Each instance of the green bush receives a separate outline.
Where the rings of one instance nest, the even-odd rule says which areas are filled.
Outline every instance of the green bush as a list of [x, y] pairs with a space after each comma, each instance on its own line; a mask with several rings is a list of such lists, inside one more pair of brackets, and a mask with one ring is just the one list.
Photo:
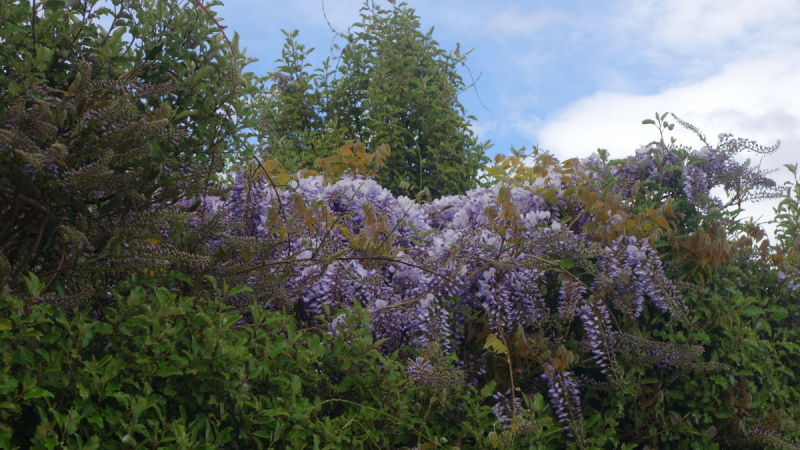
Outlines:
[[7, 280], [14, 289], [22, 284], [21, 276], [31, 271], [41, 276], [50, 290], [82, 302], [93, 296], [92, 286], [114, 284], [117, 275], [127, 275], [143, 252], [131, 249], [149, 241], [141, 231], [151, 232], [154, 221], [177, 217], [166, 206], [201, 195], [220, 195], [225, 168], [252, 153], [249, 128], [254, 124], [247, 100], [254, 91], [253, 75], [240, 73], [250, 60], [238, 48], [238, 35], [226, 38], [213, 9], [219, 2], [154, 0], [68, 1], [55, 0], [43, 2], [13, 1], [0, 3], [0, 215], [0, 285]]
[[[293, 183], [275, 161], [245, 165], [228, 204], [213, 195], [227, 195], [224, 170], [252, 153], [251, 128], [266, 119], [269, 150], [308, 151], [294, 162], [302, 166], [351, 137], [394, 146], [369, 156], [361, 143], [350, 143], [323, 161], [329, 179], [346, 170], [364, 175], [375, 165], [394, 192], [427, 188], [435, 195], [474, 187], [483, 149], [469, 132], [454, 93], [464, 86], [453, 70], [464, 55], [445, 55], [402, 3], [390, 11], [367, 8], [342, 54], [342, 75], [328, 84], [327, 72], [305, 73], [306, 50], [290, 37], [270, 98], [258, 97], [253, 76], [239, 74], [248, 61], [222, 33], [211, 3], [117, 0], [108, 3], [53, 1], [0, 3], [0, 232], [0, 298], [0, 448], [569, 448], [690, 448], [767, 447], [795, 449], [800, 415], [800, 347], [798, 181], [789, 184], [777, 212], [777, 245], [769, 245], [762, 229], [737, 219], [738, 210], [712, 207], [686, 192], [708, 161], [687, 147], [661, 141], [623, 161], [608, 161], [604, 151], [591, 173], [577, 173], [579, 162], [537, 153], [534, 167], [525, 167], [521, 151], [486, 170], [504, 184], [497, 192], [503, 219], [491, 228], [503, 234], [516, 217], [510, 188], [559, 174], [564, 185], [561, 204], [557, 189], [537, 188], [534, 193], [549, 201], [565, 229], [588, 234], [586, 252], [557, 254], [540, 286], [547, 311], [559, 304], [562, 276], [595, 279], [598, 259], [589, 250], [627, 235], [650, 241], [671, 278], [685, 283], [688, 315], [669, 319], [650, 304], [635, 321], [623, 313], [612, 315], [621, 337], [606, 350], [625, 368], [618, 385], [597, 379], [584, 324], [570, 320], [548, 327], [515, 330], [503, 346], [480, 314], [469, 315], [469, 332], [457, 353], [443, 354], [438, 343], [388, 352], [369, 332], [371, 313], [353, 297], [352, 307], [312, 317], [307, 310], [290, 315], [303, 298], [289, 298], [283, 286], [296, 270], [360, 259], [386, 260], [396, 236], [372, 204], [361, 204], [368, 230], [344, 229], [351, 215], [292, 193], [290, 206], [264, 201]], [[578, 379], [582, 409], [573, 410], [574, 425], [555, 423], [559, 414], [541, 395], [549, 389], [542, 374], [569, 371]], [[293, 234], [316, 227], [325, 240], [335, 228], [353, 248], [296, 259]], [[739, 181], [744, 169], [724, 172], [733, 203], [777, 195]], [[268, 223], [286, 223], [275, 236], [253, 234], [263, 212]], [[504, 394], [523, 400], [512, 418], [501, 416]], [[650, 121], [662, 134], [675, 126], [663, 114]], [[415, 357], [431, 369], [409, 377]], [[672, 368], [662, 363], [673, 353], [684, 362]], [[460, 299], [451, 296], [441, 306], [456, 309]], [[110, 17], [108, 33], [96, 23]], [[489, 206], [485, 216], [501, 217]]]
[[467, 53], [445, 52], [432, 37], [433, 29], [426, 33], [420, 30], [419, 16], [404, 3], [391, 0], [387, 10], [366, 1], [361, 10], [361, 20], [341, 35], [346, 42], [340, 54], [334, 56], [335, 66], [327, 59], [320, 68], [308, 71], [307, 55], [312, 51], [296, 41], [297, 31], [288, 34], [277, 71], [270, 74], [273, 83], [269, 86], [262, 103], [262, 144], [272, 157], [279, 157], [290, 172], [310, 167], [316, 158], [327, 157], [348, 140], [360, 140], [370, 149], [386, 143], [393, 149], [378, 181], [396, 195], [407, 195], [427, 188], [434, 199], [444, 195], [457, 195], [477, 186], [479, 171], [488, 160], [484, 155], [491, 143], [479, 141], [470, 128], [470, 121], [477, 120], [468, 114], [457, 98], [467, 88], [456, 68], [464, 63]]
[[164, 288], [148, 290], [136, 285], [126, 297], [112, 291], [115, 301], [95, 319], [77, 311], [74, 316], [41, 304], [31, 305], [29, 299], [5, 295], [0, 303], [0, 327], [2, 331], [1, 420], [0, 447], [43, 448], [251, 448], [281, 444], [294, 448], [325, 443], [326, 448], [356, 448], [368, 439], [383, 440], [386, 432], [375, 432], [391, 423], [384, 416], [343, 401], [365, 398], [368, 407], [384, 412], [402, 413], [396, 392], [405, 380], [397, 360], [380, 356], [364, 327], [335, 335], [297, 330], [291, 317], [252, 306], [253, 323], [245, 326], [236, 325], [242, 316], [229, 311], [221, 302], [203, 298], [180, 297]]
[[[0, 448], [239, 448], [396, 448], [428, 443], [435, 448], [450, 448], [454, 442], [470, 449], [493, 429], [494, 419], [484, 401], [493, 394], [493, 387], [433, 391], [410, 385], [397, 353], [384, 358], [369, 334], [364, 310], [342, 311], [349, 319], [346, 325], [301, 331], [292, 316], [251, 305], [252, 323], [240, 324], [242, 316], [209, 295], [183, 298], [163, 287], [145, 288], [138, 282], [112, 291], [110, 305], [94, 317], [76, 310], [57, 309], [35, 300], [36, 296], [2, 294], [0, 309]], [[541, 394], [530, 398], [538, 413], [547, 408]], [[238, 294], [242, 288], [217, 290], [220, 297]], [[35, 276], [27, 281], [34, 294], [41, 286]]]

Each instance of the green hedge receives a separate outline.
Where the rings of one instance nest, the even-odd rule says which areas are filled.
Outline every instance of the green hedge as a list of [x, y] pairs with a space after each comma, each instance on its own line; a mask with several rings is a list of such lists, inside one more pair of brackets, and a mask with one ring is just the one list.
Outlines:
[[[244, 314], [252, 314], [252, 323], [242, 323], [241, 315], [207, 293], [200, 297], [182, 297], [163, 287], [143, 286], [138, 282], [111, 293], [108, 305], [93, 317], [78, 311], [70, 312], [31, 301], [36, 296], [2, 294], [0, 304], [0, 448], [169, 448], [286, 448], [303, 449], [398, 448], [426, 443], [433, 448], [475, 448], [493, 429], [495, 420], [485, 402], [493, 393], [494, 383], [478, 392], [473, 386], [435, 394], [409, 384], [398, 353], [387, 358], [381, 355], [365, 327], [369, 319], [362, 309], [342, 313], [352, 316], [333, 333], [328, 325], [314, 330], [298, 330], [292, 316], [253, 305]], [[548, 407], [540, 394], [530, 398], [532, 410], [540, 412]], [[218, 289], [219, 298], [236, 293], [241, 289]], [[37, 292], [38, 279], [28, 279], [31, 292]], [[557, 427], [550, 427], [545, 435], [559, 434]]]

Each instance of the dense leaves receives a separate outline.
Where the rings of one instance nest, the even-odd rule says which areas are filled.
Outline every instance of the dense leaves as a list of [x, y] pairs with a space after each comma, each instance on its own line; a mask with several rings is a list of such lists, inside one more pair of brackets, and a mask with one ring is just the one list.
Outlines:
[[109, 284], [120, 266], [141, 263], [129, 244], [155, 238], [147, 228], [157, 220], [165, 220], [157, 206], [202, 193], [220, 194], [220, 170], [232, 160], [234, 147], [242, 155], [248, 154], [244, 103], [250, 76], [241, 77], [241, 68], [249, 62], [236, 48], [238, 36], [231, 43], [221, 34], [212, 12], [201, 2], [119, 1], [101, 5], [96, 2], [2, 2], [0, 18], [4, 21], [0, 59], [0, 278], [10, 277], [12, 287], [20, 286], [19, 276], [33, 270], [60, 293], [87, 299], [96, 284]]
[[[723, 133], [714, 146], [691, 124], [664, 113], [644, 122], [656, 126], [660, 138], [618, 161], [602, 150], [588, 158], [559, 160], [542, 149], [515, 150], [484, 169], [495, 181], [479, 188], [475, 178], [484, 150], [470, 135], [455, 96], [462, 85], [454, 70], [462, 55], [445, 55], [403, 4], [388, 10], [368, 7], [341, 52], [341, 72], [306, 72], [306, 50], [289, 34], [284, 58], [266, 98], [240, 70], [247, 61], [225, 35], [208, 3], [112, 1], [106, 9], [91, 2], [3, 3], [0, 154], [0, 396], [0, 448], [714, 448], [747, 447], [797, 448], [800, 386], [798, 181], [781, 187], [739, 155], [778, 151]], [[774, 244], [758, 224], [738, 219], [743, 202], [779, 197]], [[698, 151], [667, 138], [676, 124], [694, 131], [703, 145]], [[257, 156], [248, 138], [257, 135], [267, 144]], [[108, 33], [96, 24], [101, 16], [113, 21]], [[727, 200], [712, 197], [718, 187], [726, 191]]]
[[[5, 296], [0, 303], [0, 348], [2, 352], [0, 448], [267, 448], [277, 445], [291, 449], [323, 444], [325, 448], [366, 448], [370, 445], [388, 445], [398, 435], [409, 441], [416, 430], [396, 421], [395, 417], [413, 415], [414, 392], [405, 389], [402, 368], [396, 358], [381, 356], [365, 328], [349, 327], [336, 335], [299, 330], [295, 319], [252, 306], [252, 324], [243, 328], [236, 323], [242, 317], [211, 298], [180, 297], [163, 288], [148, 289], [137, 285], [121, 287], [127, 295], [112, 290], [113, 300], [100, 319], [81, 312], [73, 317], [45, 306], [31, 306], [29, 296]], [[358, 311], [346, 315], [357, 324], [363, 317]]]
[[290, 172], [309, 167], [315, 158], [328, 156], [347, 140], [360, 140], [370, 147], [388, 143], [393, 151], [380, 175], [379, 182], [396, 195], [418, 192], [426, 188], [433, 197], [463, 193], [477, 184], [476, 177], [485, 160], [484, 152], [490, 144], [479, 143], [470, 128], [470, 120], [457, 97], [466, 88], [456, 68], [465, 60], [466, 54], [444, 52], [432, 37], [433, 29], [423, 34], [415, 11], [401, 3], [386, 9], [366, 2], [361, 13], [361, 20], [340, 36], [347, 42], [333, 61], [326, 60], [321, 68], [308, 72], [306, 59], [311, 50], [296, 41], [297, 32], [288, 33], [280, 65], [271, 76], [273, 82], [265, 102], [263, 125], [265, 150], [275, 157], [280, 157]]

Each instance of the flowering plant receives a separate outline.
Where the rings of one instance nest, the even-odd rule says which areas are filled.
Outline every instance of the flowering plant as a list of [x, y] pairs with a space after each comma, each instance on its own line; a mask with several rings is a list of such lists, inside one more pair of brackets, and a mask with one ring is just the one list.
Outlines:
[[[409, 374], [416, 384], [434, 389], [457, 389], [457, 383], [480, 386], [492, 379], [505, 391], [505, 400], [495, 397], [499, 426], [509, 428], [517, 416], [522, 416], [520, 397], [529, 389], [549, 390], [559, 423], [582, 445], [591, 445], [580, 409], [581, 389], [604, 390], [624, 400], [639, 396], [647, 370], [729, 370], [727, 365], [703, 357], [703, 345], [656, 340], [641, 333], [637, 321], [661, 316], [669, 326], [697, 332], [682, 290], [694, 294], [703, 290], [671, 279], [654, 244], [663, 244], [663, 235], [678, 228], [664, 218], [675, 217], [666, 198], [656, 214], [652, 208], [639, 212], [622, 187], [627, 166], [613, 165], [602, 156], [560, 162], [546, 153], [536, 152], [532, 166], [526, 166], [521, 152], [489, 169], [499, 182], [492, 187], [472, 189], [464, 195], [439, 198], [428, 203], [392, 195], [367, 174], [369, 164], [381, 165], [383, 158], [370, 158], [357, 142], [341, 148], [337, 176], [332, 176], [329, 164], [322, 172], [292, 178], [271, 160], [239, 173], [229, 201], [206, 198], [198, 210], [232, 230], [206, 242], [205, 254], [230, 254], [238, 263], [202, 269], [225, 278], [224, 266], [259, 268], [258, 276], [242, 270], [235, 282], [253, 286], [258, 297], [276, 307], [289, 307], [311, 327], [332, 320], [329, 330], [334, 333], [344, 316], [335, 311], [359, 305], [371, 312], [370, 330], [387, 354], [437, 349], [417, 357], [409, 364]], [[226, 247], [245, 240], [264, 243], [233, 256]], [[626, 164], [658, 164], [656, 156], [640, 155]], [[202, 227], [202, 221], [189, 224], [189, 231]], [[608, 185], [608, 173], [622, 181]], [[441, 358], [454, 357], [452, 366]], [[674, 373], [677, 378], [692, 371]]]
[[[665, 156], [690, 152], [665, 146], [622, 161], [609, 161], [604, 151], [587, 159], [561, 161], [536, 148], [530, 158], [518, 150], [486, 170], [498, 180], [494, 185], [425, 202], [425, 192], [414, 198], [393, 195], [376, 181], [389, 150], [385, 145], [370, 155], [359, 142], [349, 142], [314, 170], [289, 176], [276, 161], [258, 161], [239, 170], [230, 192], [183, 192], [140, 213], [147, 232], [126, 240], [121, 235], [113, 253], [106, 254], [106, 269], [85, 265], [84, 270], [111, 270], [145, 274], [191, 291], [215, 288], [217, 282], [251, 288], [217, 291], [217, 298], [241, 308], [240, 326], [249, 325], [246, 305], [254, 299], [264, 307], [292, 312], [304, 327], [340, 337], [350, 327], [367, 326], [382, 353], [408, 358], [408, 377], [419, 389], [431, 391], [430, 404], [450, 402], [457, 392], [493, 387], [495, 393], [484, 397], [492, 404], [498, 430], [486, 442], [512, 444], [528, 429], [532, 438], [549, 433], [543, 412], [529, 408], [531, 394], [547, 392], [564, 440], [583, 447], [650, 439], [652, 432], [672, 435], [728, 426], [726, 412], [715, 414], [720, 421], [683, 419], [672, 410], [668, 424], [655, 420], [665, 414], [664, 392], [691, 381], [691, 373], [702, 370], [727, 388], [735, 358], [729, 361], [704, 345], [715, 342], [702, 333], [703, 317], [696, 317], [691, 305], [704, 307], [705, 290], [679, 280], [670, 265], [685, 262], [675, 256], [694, 236], [680, 236], [679, 214], [698, 214], [713, 204], [690, 203], [682, 186], [688, 179], [663, 170]], [[637, 407], [608, 417], [598, 426], [598, 412], [627, 403]], [[369, 323], [349, 324], [347, 310], [366, 310]], [[63, 302], [61, 295], [36, 293], [36, 301]], [[643, 417], [656, 425], [644, 428]], [[609, 419], [620, 425], [608, 430]], [[649, 386], [658, 379], [659, 391]], [[724, 167], [735, 166], [722, 158]]]

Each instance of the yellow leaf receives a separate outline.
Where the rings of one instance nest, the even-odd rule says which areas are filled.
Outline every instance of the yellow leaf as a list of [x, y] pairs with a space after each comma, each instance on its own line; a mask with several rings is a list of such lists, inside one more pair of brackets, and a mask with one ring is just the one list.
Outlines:
[[498, 177], [502, 177], [503, 175], [501, 171], [495, 168], [491, 167], [485, 167], [486, 171], [493, 176]]
[[300, 171], [299, 175], [304, 178], [313, 176], [317, 176], [320, 174], [316, 171], [311, 169], [304, 169]]
[[37, 439], [43, 439], [48, 435], [48, 431], [44, 423], [41, 423], [37, 426], [34, 437]]
[[485, 349], [490, 349], [494, 352], [498, 354], [506, 354], [507, 350], [505, 346], [499, 338], [493, 334], [490, 334], [487, 338], [486, 343], [484, 346]]
[[244, 261], [249, 261], [252, 257], [252, 256], [247, 250], [243, 250], [241, 251], [240, 252], [241, 256], [246, 260]]
[[572, 159], [565, 160], [562, 165], [562, 167], [566, 168], [570, 168], [575, 167], [579, 164], [579, 159], [577, 158], [570, 158]]

